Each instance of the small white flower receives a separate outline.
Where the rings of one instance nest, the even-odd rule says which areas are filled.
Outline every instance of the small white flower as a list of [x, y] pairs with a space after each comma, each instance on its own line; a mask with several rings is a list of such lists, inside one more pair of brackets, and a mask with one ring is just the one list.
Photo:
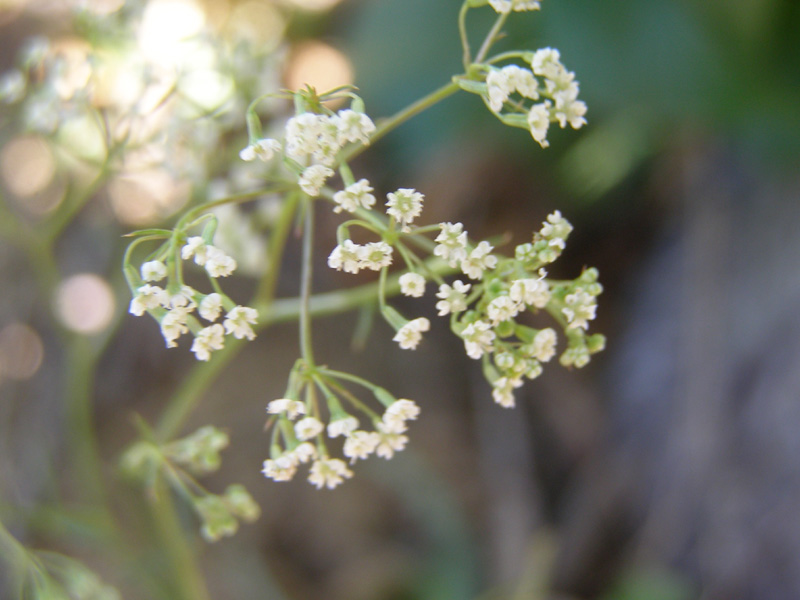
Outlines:
[[218, 293], [214, 292], [214, 293], [209, 294], [202, 299], [199, 305], [198, 311], [201, 317], [209, 321], [214, 321], [218, 318], [222, 308], [222, 296]]
[[551, 241], [556, 240], [560, 240], [563, 245], [566, 239], [573, 229], [572, 225], [561, 215], [560, 211], [556, 210], [548, 216], [539, 233], [546, 239]]
[[385, 242], [381, 241], [379, 242], [372, 242], [365, 245], [361, 252], [361, 260], [360, 264], [362, 268], [366, 268], [377, 271], [384, 267], [389, 266], [392, 262], [392, 255], [393, 249]]
[[302, 190], [311, 197], [318, 197], [321, 189], [324, 185], [326, 180], [330, 177], [334, 175], [334, 171], [328, 167], [323, 165], [313, 165], [306, 168], [303, 172], [298, 182]]
[[302, 442], [289, 453], [298, 464], [304, 464], [317, 457], [317, 452], [315, 446], [309, 442]]
[[194, 299], [198, 292], [188, 285], [183, 285], [178, 292], [169, 296], [169, 300], [166, 308], [185, 308], [187, 312], [192, 310], [196, 307], [196, 303]]
[[381, 440], [380, 436], [377, 432], [354, 431], [348, 434], [343, 448], [343, 452], [345, 456], [351, 459], [349, 464], [353, 464], [358, 459], [364, 459], [374, 452]]
[[323, 423], [313, 416], [309, 416], [302, 419], [294, 425], [295, 434], [299, 440], [304, 441], [313, 438], [323, 431], [324, 427]]
[[141, 273], [143, 281], [153, 281], [155, 282], [163, 280], [167, 275], [167, 269], [163, 262], [159, 261], [147, 261], [141, 265]]
[[531, 61], [533, 72], [537, 75], [545, 77], [551, 80], [556, 80], [560, 78], [564, 68], [560, 61], [560, 55], [559, 50], [547, 47], [536, 51]]
[[375, 203], [377, 199], [370, 193], [374, 190], [369, 184], [368, 180], [362, 179], [357, 182], [349, 186], [344, 190], [336, 192], [333, 197], [334, 202], [338, 205], [334, 208], [334, 212], [338, 213], [343, 210], [352, 213], [361, 207], [367, 209], [371, 208]]
[[423, 332], [428, 331], [430, 327], [430, 323], [427, 318], [421, 317], [408, 322], [399, 329], [392, 340], [398, 342], [402, 349], [415, 349], [421, 340]]
[[338, 270], [343, 270], [346, 272], [356, 274], [362, 267], [362, 257], [364, 253], [364, 248], [348, 239], [341, 244], [336, 246], [329, 256], [328, 261], [329, 267]]
[[188, 313], [187, 309], [182, 307], [178, 307], [171, 310], [165, 314], [161, 321], [160, 326], [162, 334], [166, 341], [168, 348], [177, 347], [175, 340], [181, 335], [189, 331], [186, 321], [187, 321]]
[[288, 481], [292, 479], [297, 469], [297, 463], [293, 456], [283, 455], [273, 460], [269, 459], [264, 461], [262, 472], [265, 476], [272, 479], [277, 482], [280, 481]]
[[515, 400], [513, 394], [513, 389], [518, 388], [522, 386], [522, 381], [515, 378], [501, 377], [494, 382], [492, 394], [495, 402], [505, 408], [513, 408], [515, 405]]
[[136, 295], [132, 300], [129, 307], [129, 312], [136, 316], [142, 316], [147, 310], [151, 310], [169, 303], [169, 296], [165, 290], [158, 286], [154, 286], [149, 284], [146, 284], [136, 289]]
[[257, 311], [253, 308], [241, 306], [236, 306], [227, 313], [226, 318], [223, 323], [227, 334], [232, 334], [235, 338], [240, 339], [246, 338], [250, 341], [256, 337], [250, 325], [256, 324], [258, 315]]
[[183, 247], [181, 251], [181, 256], [183, 260], [188, 260], [194, 256], [194, 262], [200, 266], [204, 266], [206, 259], [206, 249], [207, 247], [202, 237], [198, 236], [192, 236], [187, 239], [187, 243]]
[[495, 333], [491, 328], [490, 324], [484, 321], [479, 320], [470, 324], [461, 332], [461, 336], [464, 341], [467, 355], [471, 358], [478, 359], [482, 357], [484, 353], [493, 351], [492, 343], [495, 338]]
[[209, 361], [211, 351], [223, 349], [224, 345], [224, 327], [218, 323], [199, 330], [194, 340], [191, 351], [195, 353], [197, 360], [204, 361]]
[[487, 315], [491, 320], [493, 325], [497, 325], [501, 322], [511, 319], [517, 315], [520, 307], [518, 303], [508, 296], [499, 296], [491, 301], [487, 307]]
[[546, 138], [549, 127], [550, 119], [550, 109], [551, 103], [548, 101], [533, 105], [528, 113], [527, 120], [533, 138], [539, 143], [542, 148], [548, 147], [549, 143]]
[[588, 321], [594, 319], [596, 315], [596, 298], [581, 288], [577, 288], [574, 293], [567, 295], [564, 300], [567, 306], [561, 310], [566, 317], [568, 322], [568, 329], [577, 328], [588, 329]]
[[364, 113], [359, 113], [349, 109], [338, 111], [338, 119], [337, 123], [338, 135], [338, 142], [343, 145], [347, 142], [355, 142], [360, 141], [366, 145], [369, 144], [369, 135], [375, 131], [375, 126], [372, 120]]
[[425, 287], [425, 278], [421, 275], [412, 272], [408, 272], [399, 277], [399, 281], [402, 294], [411, 297], [421, 297], [424, 295]]
[[513, 282], [509, 291], [509, 295], [514, 301], [522, 303], [528, 306], [533, 306], [537, 308], [544, 308], [550, 300], [551, 294], [549, 287], [546, 281], [542, 279], [521, 279]]
[[542, 362], [548, 362], [554, 356], [556, 349], [557, 336], [555, 331], [551, 328], [546, 328], [539, 331], [534, 338], [532, 346], [532, 357]]
[[506, 14], [512, 11], [520, 12], [525, 11], [540, 10], [540, 4], [539, 0], [489, 0], [489, 3], [495, 11], [502, 14]]
[[274, 157], [275, 153], [280, 152], [281, 148], [281, 144], [278, 140], [267, 138], [263, 138], [252, 143], [240, 151], [239, 155], [242, 160], [247, 161], [252, 161], [257, 158], [265, 162], [269, 161]]
[[214, 278], [221, 277], [226, 277], [233, 273], [237, 266], [236, 260], [229, 256], [222, 250], [214, 246], [209, 245], [206, 249], [206, 255], [205, 268], [209, 276]]
[[447, 284], [442, 284], [439, 289], [436, 296], [441, 299], [436, 305], [439, 317], [449, 314], [463, 311], [467, 309], [466, 295], [471, 287], [471, 284], [465, 284], [459, 280], [455, 280], [452, 287]]
[[447, 262], [451, 267], [455, 267], [459, 262], [467, 257], [467, 232], [462, 231], [463, 226], [462, 223], [447, 223], [440, 223], [441, 233], [434, 239], [438, 244], [434, 249], [434, 255], [438, 256]]
[[403, 451], [408, 441], [408, 437], [400, 433], [388, 431], [384, 428], [382, 424], [378, 424], [377, 427], [380, 438], [380, 441], [375, 452], [378, 456], [388, 460], [392, 458], [395, 452]]
[[493, 248], [488, 242], [482, 240], [478, 245], [466, 258], [462, 260], [460, 266], [463, 272], [469, 277], [477, 280], [481, 279], [484, 270], [493, 269], [497, 263], [497, 257], [490, 254]]
[[348, 416], [330, 421], [327, 428], [328, 437], [333, 438], [337, 437], [341, 435], [345, 435], [357, 429], [359, 425], [358, 418], [349, 415]]
[[314, 462], [309, 473], [308, 481], [320, 489], [324, 486], [332, 490], [346, 479], [352, 477], [353, 473], [347, 467], [346, 463], [339, 459], [324, 458]]
[[388, 433], [401, 433], [405, 432], [407, 428], [406, 423], [407, 420], [415, 420], [421, 411], [414, 401], [406, 399], [402, 399], [395, 402], [387, 408], [382, 417], [381, 430]]
[[388, 202], [386, 203], [388, 215], [394, 217], [400, 224], [404, 232], [411, 230], [408, 226], [415, 218], [421, 214], [424, 197], [422, 194], [413, 189], [405, 188], [400, 188], [395, 192], [387, 194]]
[[292, 420], [298, 416], [306, 412], [305, 406], [301, 401], [285, 398], [273, 400], [267, 404], [267, 413], [272, 414], [278, 414], [285, 413], [288, 418]]

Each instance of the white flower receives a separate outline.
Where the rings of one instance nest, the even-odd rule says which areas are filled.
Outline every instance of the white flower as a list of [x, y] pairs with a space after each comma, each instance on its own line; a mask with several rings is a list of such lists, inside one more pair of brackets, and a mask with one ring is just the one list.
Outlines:
[[198, 311], [201, 317], [209, 321], [214, 321], [218, 318], [222, 308], [222, 296], [218, 293], [214, 292], [204, 297], [201, 301], [199, 305]]
[[374, 190], [369, 184], [368, 180], [362, 179], [357, 182], [349, 186], [344, 190], [336, 192], [333, 197], [334, 202], [338, 205], [334, 208], [334, 212], [338, 213], [344, 210], [351, 213], [355, 212], [360, 207], [367, 209], [371, 208], [375, 204], [376, 200], [374, 196], [370, 193]]
[[425, 287], [425, 278], [421, 275], [412, 272], [408, 272], [399, 277], [399, 281], [401, 288], [401, 294], [412, 297], [421, 297], [424, 295]]
[[560, 61], [560, 55], [559, 50], [547, 47], [536, 51], [531, 61], [533, 72], [537, 75], [545, 77], [551, 80], [560, 80], [563, 76], [564, 68]]
[[311, 197], [315, 197], [319, 195], [321, 189], [328, 178], [334, 175], [334, 171], [328, 167], [323, 165], [312, 165], [304, 170], [298, 182], [302, 190]]
[[404, 231], [410, 231], [408, 225], [421, 213], [424, 196], [420, 193], [413, 189], [405, 188], [400, 188], [395, 192], [387, 194], [388, 202], [386, 203], [388, 215], [394, 217], [400, 224]]
[[209, 276], [214, 278], [221, 277], [226, 277], [233, 273], [237, 266], [236, 260], [227, 255], [225, 252], [214, 246], [210, 245], [206, 247], [206, 255], [205, 268]]
[[187, 285], [183, 285], [178, 292], [169, 296], [169, 300], [166, 307], [177, 308], [184, 308], [188, 311], [192, 310], [196, 307], [196, 303], [194, 299], [197, 291]]
[[181, 335], [189, 331], [186, 321], [187, 321], [188, 313], [187, 309], [182, 307], [176, 307], [165, 314], [161, 321], [160, 326], [162, 334], [166, 341], [168, 348], [177, 347], [175, 340]]
[[317, 452], [315, 446], [309, 442], [302, 442], [289, 453], [298, 464], [304, 464], [317, 457]]
[[479, 320], [470, 324], [461, 332], [461, 336], [464, 341], [467, 355], [471, 358], [478, 359], [482, 357], [484, 353], [492, 351], [492, 342], [496, 336], [489, 323]]
[[343, 448], [343, 452], [345, 456], [351, 459], [349, 464], [353, 464], [358, 459], [364, 459], [374, 452], [381, 440], [380, 436], [377, 432], [353, 431], [348, 435]]
[[267, 138], [263, 138], [252, 143], [240, 151], [239, 156], [243, 161], [252, 161], [258, 158], [266, 163], [271, 160], [275, 154], [281, 150], [281, 145], [278, 140]]
[[539, 331], [534, 338], [532, 346], [532, 357], [542, 362], [548, 362], [554, 356], [557, 338], [556, 332], [551, 328], [546, 328]]
[[568, 122], [573, 129], [579, 129], [588, 122], [584, 117], [587, 111], [587, 106], [583, 101], [577, 100], [570, 94], [568, 95], [564, 92], [556, 92], [553, 97], [556, 101], [554, 116], [559, 123], [561, 128], [565, 128]]
[[527, 117], [527, 121], [533, 138], [539, 143], [542, 148], [548, 147], [549, 143], [546, 138], [549, 127], [550, 119], [550, 108], [551, 104], [548, 100], [543, 103], [536, 104], [531, 107]]
[[285, 148], [287, 154], [296, 159], [300, 160], [309, 155], [320, 154], [326, 149], [330, 151], [330, 143], [336, 141], [326, 130], [330, 120], [325, 116], [312, 113], [303, 113], [288, 119], [285, 137], [286, 141]]
[[200, 266], [204, 266], [206, 259], [206, 244], [202, 237], [198, 236], [194, 236], [187, 239], [187, 243], [183, 247], [181, 251], [181, 256], [183, 260], [188, 260], [194, 256], [194, 262]]
[[250, 326], [257, 323], [258, 314], [256, 310], [250, 307], [236, 306], [227, 313], [226, 318], [223, 323], [226, 333], [234, 335], [235, 338], [240, 339], [246, 338], [249, 340], [255, 339], [255, 334]]
[[323, 431], [324, 427], [323, 423], [313, 416], [309, 416], [302, 419], [294, 425], [295, 434], [299, 440], [304, 441], [313, 438]]
[[489, 3], [495, 11], [502, 14], [506, 14], [512, 11], [520, 12], [525, 11], [540, 10], [540, 0], [489, 0]]
[[194, 340], [191, 351], [195, 353], [197, 360], [206, 361], [210, 360], [210, 351], [219, 350], [224, 347], [224, 327], [218, 323], [199, 330]]
[[508, 296], [499, 296], [491, 301], [487, 307], [487, 314], [492, 321], [492, 325], [498, 325], [500, 322], [508, 320], [516, 316], [519, 311], [519, 304], [513, 300]]
[[522, 386], [522, 381], [515, 378], [501, 377], [494, 382], [492, 394], [495, 402], [505, 408], [513, 408], [515, 405], [515, 400], [513, 394], [513, 389], [518, 388]]
[[415, 420], [421, 411], [414, 401], [406, 399], [402, 399], [395, 402], [387, 408], [382, 417], [381, 430], [388, 433], [403, 433], [407, 428], [405, 422], [408, 420]]
[[167, 276], [167, 269], [163, 262], [159, 261], [147, 261], [141, 265], [141, 273], [143, 281], [153, 281], [155, 282], [160, 281]]
[[528, 306], [533, 306], [537, 308], [544, 308], [550, 300], [551, 294], [547, 282], [542, 279], [521, 279], [513, 282], [509, 291], [509, 295], [514, 301], [522, 303]]
[[341, 244], [336, 246], [328, 258], [328, 266], [332, 268], [355, 274], [362, 268], [362, 257], [364, 253], [364, 248], [348, 239]]
[[502, 110], [504, 104], [512, 93], [517, 92], [523, 96], [532, 99], [539, 99], [538, 84], [531, 71], [512, 64], [499, 69], [492, 69], [487, 76], [486, 81], [490, 107], [496, 114]]
[[459, 280], [455, 280], [452, 287], [447, 284], [441, 284], [436, 296], [441, 299], [436, 305], [439, 317], [449, 314], [463, 311], [467, 309], [466, 295], [471, 287], [471, 284], [465, 284]]
[[434, 255], [438, 256], [449, 263], [450, 267], [455, 267], [459, 262], [467, 257], [467, 233], [462, 230], [463, 226], [462, 223], [447, 223], [440, 223], [441, 232], [434, 240], [439, 243], [434, 249]]
[[381, 241], [379, 242], [372, 242], [365, 245], [362, 250], [360, 266], [366, 268], [377, 271], [384, 267], [389, 266], [392, 262], [392, 255], [393, 249], [385, 242]]
[[559, 245], [562, 249], [566, 239], [573, 229], [572, 225], [561, 215], [560, 211], [556, 210], [548, 216], [539, 233], [546, 239], [551, 241], [556, 240], [561, 240]]
[[348, 416], [330, 421], [327, 428], [328, 437], [333, 438], [337, 437], [341, 435], [345, 435], [357, 429], [359, 424], [358, 419], [355, 417], [348, 415]]
[[402, 349], [415, 349], [421, 340], [423, 332], [428, 331], [430, 327], [430, 323], [427, 318], [421, 317], [408, 322], [399, 329], [393, 339], [393, 341], [397, 341]]
[[380, 438], [380, 441], [376, 449], [376, 454], [380, 457], [387, 459], [392, 458], [395, 452], [403, 451], [408, 441], [408, 437], [400, 433], [388, 431], [379, 423], [377, 427]]
[[285, 398], [273, 400], [267, 404], [267, 413], [272, 414], [278, 414], [285, 413], [288, 418], [293, 420], [298, 416], [306, 412], [305, 406], [301, 401]]
[[331, 490], [343, 482], [343, 480], [352, 477], [353, 473], [347, 467], [346, 463], [339, 459], [324, 458], [314, 462], [311, 468], [308, 481], [320, 489], [324, 486]]
[[462, 260], [460, 266], [463, 272], [472, 279], [481, 279], [484, 270], [493, 269], [497, 263], [497, 258], [489, 253], [494, 249], [488, 242], [482, 240], [478, 245], [466, 258]]
[[338, 142], [343, 145], [347, 142], [355, 142], [360, 141], [366, 145], [369, 144], [369, 135], [375, 131], [375, 126], [371, 119], [365, 114], [348, 109], [338, 111], [337, 130], [338, 128]]
[[594, 319], [596, 315], [596, 298], [581, 288], [577, 288], [574, 293], [567, 295], [564, 300], [567, 306], [561, 310], [566, 317], [569, 324], [567, 329], [577, 328], [588, 329], [588, 321]]
[[137, 289], [129, 307], [129, 312], [136, 316], [142, 316], [146, 310], [150, 310], [169, 303], [169, 297], [167, 292], [158, 286], [154, 286], [149, 284], [145, 284]]
[[262, 472], [265, 476], [276, 481], [288, 481], [292, 479], [296, 471], [297, 463], [293, 456], [287, 455], [283, 455], [273, 460], [269, 459], [264, 461]]

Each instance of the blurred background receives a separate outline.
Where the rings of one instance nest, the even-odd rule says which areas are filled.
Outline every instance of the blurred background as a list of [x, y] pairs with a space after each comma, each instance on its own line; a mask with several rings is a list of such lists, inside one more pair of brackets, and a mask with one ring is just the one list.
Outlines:
[[[212, 379], [182, 435], [211, 422], [232, 437], [220, 472], [204, 480], [209, 490], [243, 482], [263, 509], [261, 519], [213, 546], [197, 542], [210, 597], [347, 600], [601, 598], [618, 600], [793, 599], [800, 597], [800, 243], [800, 4], [790, 0], [676, 0], [669, 2], [543, 0], [541, 12], [513, 15], [501, 47], [556, 47], [581, 84], [589, 125], [577, 132], [554, 131], [545, 152], [523, 131], [502, 127], [475, 96], [456, 95], [379, 142], [352, 166], [379, 191], [412, 186], [426, 193], [426, 222], [461, 221], [476, 239], [504, 233], [510, 247], [526, 240], [550, 211], [560, 209], [576, 228], [553, 276], [576, 277], [583, 266], [597, 266], [605, 288], [593, 329], [607, 334], [607, 349], [579, 372], [553, 365], [519, 392], [512, 412], [495, 405], [477, 364], [464, 355], [460, 342], [436, 327], [415, 352], [400, 352], [380, 321], [364, 347], [352, 347], [355, 313], [317, 321], [314, 331], [318, 360], [365, 377], [421, 405], [422, 418], [412, 426], [410, 448], [388, 463], [376, 458], [356, 466], [356, 477], [334, 492], [317, 492], [302, 479], [276, 484], [259, 474], [269, 446], [262, 421], [266, 402], [281, 396], [297, 352], [295, 324], [271, 326]], [[119, 271], [128, 231], [170, 223], [186, 206], [257, 186], [258, 176], [236, 157], [247, 141], [243, 111], [251, 99], [281, 87], [357, 85], [372, 118], [391, 115], [460, 72], [456, 0], [206, 0], [92, 1], [0, 0], [0, 520], [22, 544], [77, 557], [129, 599], [170, 598], [169, 574], [147, 525], [147, 502], [141, 488], [118, 476], [119, 455], [137, 436], [133, 414], [154, 423], [196, 366], [189, 351], [165, 349], [156, 324], [127, 315], [129, 296]], [[246, 273], [225, 289], [244, 302], [260, 274], [275, 199], [262, 198], [255, 210], [230, 210], [228, 245]], [[288, 247], [278, 296], [297, 295], [298, 243]], [[318, 268], [314, 288], [323, 291], [369, 281]], [[126, 550], [108, 546], [99, 500], [112, 507]], [[320, 210], [319, 258], [334, 245], [337, 216]], [[396, 300], [403, 313], [435, 318], [431, 291], [423, 301]], [[494, 18], [490, 8], [470, 12], [469, 26], [482, 35]], [[263, 118], [280, 117], [289, 107], [267, 100]], [[187, 509], [184, 536], [194, 541], [198, 527]]]

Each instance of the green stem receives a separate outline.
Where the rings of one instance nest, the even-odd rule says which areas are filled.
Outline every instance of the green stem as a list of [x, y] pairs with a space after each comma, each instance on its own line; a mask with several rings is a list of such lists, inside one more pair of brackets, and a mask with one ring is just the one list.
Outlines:
[[504, 14], [500, 13], [494, 24], [484, 40], [476, 57], [474, 63], [480, 63], [484, 61], [491, 47], [496, 40], [496, 38], [510, 14], [509, 12]]
[[468, 1], [465, 1], [460, 9], [458, 17], [458, 26], [462, 48], [462, 60], [465, 72], [469, 69], [470, 64], [472, 63], [470, 46], [466, 29], [466, 15], [469, 9]]
[[313, 369], [314, 367], [313, 348], [311, 330], [310, 300], [311, 296], [313, 266], [312, 262], [313, 252], [314, 203], [309, 197], [305, 209], [305, 222], [303, 236], [301, 267], [300, 321], [299, 326], [301, 353], [303, 358], [308, 366]]

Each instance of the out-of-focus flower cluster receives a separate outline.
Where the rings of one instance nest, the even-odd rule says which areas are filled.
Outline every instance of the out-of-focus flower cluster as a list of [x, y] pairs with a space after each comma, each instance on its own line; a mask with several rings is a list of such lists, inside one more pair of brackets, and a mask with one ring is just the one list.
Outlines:
[[[291, 375], [286, 397], [271, 401], [267, 407], [272, 435], [269, 460], [264, 461], [263, 474], [276, 481], [292, 480], [300, 464], [311, 463], [307, 480], [319, 489], [325, 487], [331, 490], [354, 474], [343, 459], [333, 457], [330, 445], [334, 444], [349, 461], [350, 465], [373, 454], [389, 460], [407, 444], [407, 421], [416, 419], [420, 411], [414, 400], [396, 399], [387, 391], [355, 376], [321, 367], [310, 368], [302, 361], [298, 361]], [[369, 390], [383, 409], [381, 414], [351, 393], [341, 382], [354, 382]], [[339, 444], [337, 438], [342, 438], [343, 442]]]

